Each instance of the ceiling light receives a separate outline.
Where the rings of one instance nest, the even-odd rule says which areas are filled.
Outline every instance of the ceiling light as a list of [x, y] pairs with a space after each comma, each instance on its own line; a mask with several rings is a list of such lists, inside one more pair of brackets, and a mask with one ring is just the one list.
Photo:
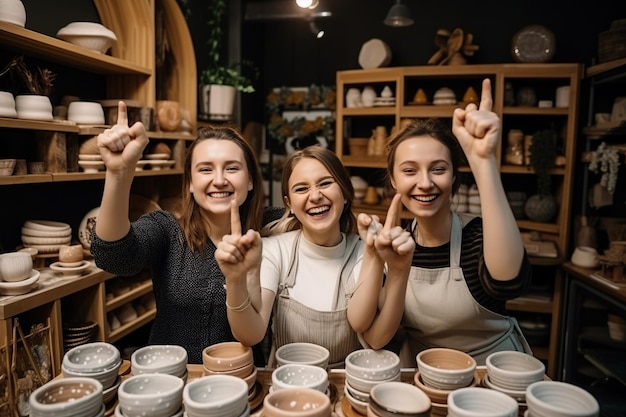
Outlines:
[[325, 34], [325, 32], [324, 30], [320, 30], [318, 26], [316, 24], [314, 20], [309, 21], [309, 25], [311, 32], [315, 35], [317, 39], [321, 39]]
[[301, 8], [305, 8], [312, 9], [316, 8], [319, 4], [319, 0], [296, 0], [296, 4]]
[[384, 21], [384, 24], [394, 27], [404, 27], [412, 25], [414, 22], [412, 18], [411, 19], [411, 14], [407, 6], [401, 3], [401, 0], [397, 0], [395, 4], [391, 7]]

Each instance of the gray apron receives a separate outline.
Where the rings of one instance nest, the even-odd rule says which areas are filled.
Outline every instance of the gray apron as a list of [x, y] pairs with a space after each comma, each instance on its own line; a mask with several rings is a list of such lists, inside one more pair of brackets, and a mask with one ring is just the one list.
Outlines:
[[467, 352], [476, 359], [478, 365], [484, 365], [486, 357], [495, 351], [508, 350], [521, 351], [532, 354], [531, 350], [523, 335], [515, 318], [501, 315], [484, 308], [473, 297], [466, 283], [460, 264], [462, 237], [462, 225], [458, 216], [453, 213], [450, 243], [450, 267], [431, 269], [411, 267], [405, 299], [405, 307], [402, 322], [406, 337], [406, 341], [401, 352], [403, 367], [416, 367], [415, 355], [422, 350], [433, 347], [447, 347]]
[[276, 364], [275, 357], [275, 350], [288, 343], [301, 342], [315, 343], [328, 349], [330, 353], [329, 362], [329, 367], [333, 368], [342, 367], [346, 356], [353, 351], [360, 348], [358, 337], [349, 324], [347, 317], [347, 302], [354, 290], [355, 284], [352, 274], [357, 258], [359, 237], [354, 234], [346, 234], [346, 256], [338, 277], [338, 284], [334, 304], [333, 311], [318, 311], [290, 298], [288, 289], [295, 285], [298, 263], [299, 244], [301, 237], [301, 232], [294, 240], [289, 270], [285, 279], [281, 278], [273, 311], [273, 317], [272, 346], [268, 361], [268, 368], [275, 368]]

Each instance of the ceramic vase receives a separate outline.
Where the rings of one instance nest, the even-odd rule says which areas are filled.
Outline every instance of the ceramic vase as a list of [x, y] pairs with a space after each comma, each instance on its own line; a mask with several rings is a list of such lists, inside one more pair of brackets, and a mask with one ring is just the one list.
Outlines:
[[554, 217], [558, 208], [555, 198], [551, 195], [541, 195], [537, 194], [530, 197], [527, 201], [524, 208], [527, 217], [533, 221], [542, 222], [550, 222]]
[[11, 23], [19, 26], [24, 27], [26, 20], [26, 13], [25, 8], [23, 4], [20, 0], [0, 0], [0, 21]]
[[376, 98], [376, 93], [373, 87], [368, 86], [363, 88], [363, 90], [361, 94], [361, 101], [364, 107], [372, 107]]

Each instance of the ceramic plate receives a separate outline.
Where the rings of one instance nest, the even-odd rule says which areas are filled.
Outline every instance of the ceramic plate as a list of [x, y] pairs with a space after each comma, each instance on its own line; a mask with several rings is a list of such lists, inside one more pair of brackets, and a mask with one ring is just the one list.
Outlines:
[[72, 277], [79, 276], [91, 266], [90, 261], [83, 260], [79, 266], [73, 267], [66, 267], [59, 265], [59, 262], [55, 262], [50, 265], [50, 269], [62, 273], [63, 277]]
[[517, 62], [528, 63], [541, 63], [550, 61], [554, 55], [555, 49], [555, 38], [553, 33], [545, 27], [540, 25], [531, 25], [523, 28], [515, 34], [512, 40], [512, 51], [513, 57]]
[[40, 272], [33, 269], [29, 277], [24, 280], [15, 282], [10, 282], [0, 281], [0, 294], [7, 295], [19, 295], [27, 293], [35, 287], [40, 277]]

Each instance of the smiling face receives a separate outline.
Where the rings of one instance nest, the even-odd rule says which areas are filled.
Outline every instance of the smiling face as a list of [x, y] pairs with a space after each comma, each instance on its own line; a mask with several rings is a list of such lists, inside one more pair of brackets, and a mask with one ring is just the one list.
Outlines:
[[436, 217], [440, 212], [447, 216], [450, 211], [451, 198], [454, 180], [453, 168], [450, 153], [447, 147], [439, 141], [429, 136], [420, 136], [406, 139], [399, 143], [395, 152], [395, 160], [391, 177], [392, 185], [402, 196], [402, 203], [417, 217]]
[[324, 246], [332, 246], [341, 242], [340, 219], [346, 200], [339, 185], [326, 167], [316, 159], [308, 158], [302, 158], [294, 167], [288, 181], [288, 193], [285, 197], [285, 203], [292, 211], [301, 224], [303, 233], [306, 239], [316, 244]]
[[221, 215], [230, 215], [230, 202], [234, 196], [239, 206], [247, 199], [248, 191], [252, 190], [252, 183], [249, 171], [241, 148], [231, 141], [225, 140], [206, 139], [197, 144], [193, 152], [191, 164], [191, 179], [188, 190], [193, 194], [193, 198], [200, 207], [210, 213]]

